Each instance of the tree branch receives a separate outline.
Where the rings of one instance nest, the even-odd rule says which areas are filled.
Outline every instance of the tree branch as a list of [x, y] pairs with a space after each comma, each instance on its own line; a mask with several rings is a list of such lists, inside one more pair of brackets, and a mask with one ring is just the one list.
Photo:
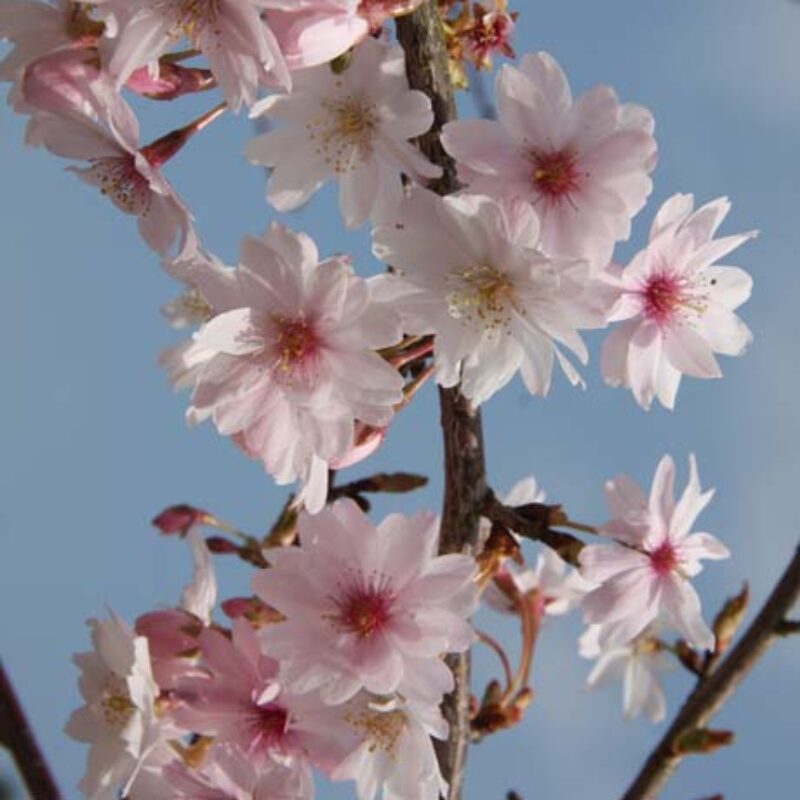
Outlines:
[[44, 756], [39, 747], [3, 666], [0, 661], [0, 743], [10, 751], [16, 763], [18, 770], [33, 798], [37, 800], [62, 800], [62, 796], [54, 781]]
[[781, 627], [787, 614], [800, 597], [800, 547], [798, 547], [792, 560], [759, 613], [738, 643], [714, 671], [701, 680], [689, 696], [669, 729], [652, 752], [622, 800], [650, 800], [656, 797], [683, 758], [677, 746], [683, 737], [706, 725], [773, 642], [781, 636]]
[[[481, 505], [486, 489], [484, 450], [480, 413], [461, 394], [457, 388], [439, 390], [444, 443], [445, 487], [439, 553], [474, 553], [476, 549]], [[412, 13], [397, 20], [397, 37], [405, 52], [410, 87], [424, 92], [430, 97], [434, 113], [434, 123], [430, 131], [418, 139], [420, 148], [430, 160], [442, 167], [444, 175], [429, 186], [443, 196], [459, 188], [454, 162], [444, 150], [439, 139], [442, 126], [456, 117], [456, 113], [444, 34], [436, 0], [429, 0]], [[468, 653], [448, 656], [447, 661], [455, 676], [455, 690], [444, 699], [442, 711], [450, 726], [449, 739], [438, 747], [438, 755], [443, 774], [449, 785], [448, 800], [460, 800], [466, 755], [470, 734], [469, 704], [470, 700], [469, 676], [470, 662]]]
[[518, 507], [512, 507], [502, 504], [491, 491], [487, 491], [482, 504], [481, 513], [490, 520], [503, 526], [523, 537], [542, 542], [554, 550], [566, 561], [574, 566], [578, 566], [578, 556], [583, 546], [583, 542], [570, 534], [552, 530], [549, 525], [558, 524], [560, 519], [566, 519], [559, 505], [548, 505], [540, 503], [531, 503]]

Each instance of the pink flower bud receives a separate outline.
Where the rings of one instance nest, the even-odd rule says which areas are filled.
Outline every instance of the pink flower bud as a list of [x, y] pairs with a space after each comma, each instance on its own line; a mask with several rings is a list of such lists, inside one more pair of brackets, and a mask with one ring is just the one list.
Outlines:
[[153, 519], [152, 523], [163, 535], [179, 534], [184, 537], [192, 525], [206, 522], [211, 516], [205, 511], [186, 504], [178, 504], [167, 508]]
[[136, 69], [126, 81], [125, 86], [130, 91], [153, 100], [165, 101], [172, 100], [182, 95], [205, 91], [215, 86], [215, 80], [209, 70], [183, 66], [168, 62], [160, 62], [155, 71], [146, 66]]
[[271, 623], [282, 621], [285, 617], [256, 597], [234, 597], [221, 602], [222, 611], [231, 619], [243, 617], [256, 627]]

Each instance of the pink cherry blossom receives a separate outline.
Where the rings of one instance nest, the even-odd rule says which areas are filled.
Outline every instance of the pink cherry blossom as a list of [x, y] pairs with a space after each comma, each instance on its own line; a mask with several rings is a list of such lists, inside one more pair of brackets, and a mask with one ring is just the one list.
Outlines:
[[619, 298], [610, 312], [609, 321], [626, 321], [608, 336], [603, 346], [602, 369], [606, 382], [612, 385], [629, 387], [640, 406], [647, 409], [655, 396], [667, 408], [673, 409], [682, 374], [700, 378], [718, 378], [722, 373], [713, 354], [742, 355], [752, 338], [749, 328], [732, 312], [750, 296], [752, 280], [745, 271], [736, 267], [715, 265], [717, 261], [754, 236], [753, 232], [714, 239], [715, 233], [730, 209], [728, 200], [720, 197], [693, 212], [693, 196], [676, 194], [663, 204], [652, 225], [649, 244], [615, 277]]
[[581, 380], [558, 346], [568, 347], [584, 364], [589, 356], [577, 328], [599, 325], [602, 317], [594, 308], [589, 292], [588, 263], [555, 261], [539, 250], [539, 224], [532, 207], [519, 207], [513, 215], [488, 196], [464, 195], [441, 198], [425, 189], [414, 188], [402, 209], [398, 224], [377, 225], [373, 233], [375, 255], [395, 268], [395, 273], [380, 277], [380, 296], [400, 311], [407, 334], [434, 334], [434, 359], [437, 382], [448, 388], [460, 382], [461, 390], [475, 405], [486, 401], [519, 371], [530, 393], [544, 395], [549, 389], [554, 357], [573, 384]]
[[584, 618], [587, 623], [604, 625], [599, 638], [602, 646], [627, 644], [659, 616], [676, 629], [691, 646], [711, 650], [714, 645], [714, 636], [702, 618], [699, 598], [689, 580], [702, 570], [701, 559], [724, 559], [730, 555], [728, 549], [713, 536], [703, 532], [689, 533], [694, 521], [713, 496], [713, 490], [701, 492], [695, 458], [689, 456], [690, 474], [686, 488], [676, 504], [673, 494], [675, 466], [671, 456], [664, 456], [659, 463], [648, 499], [629, 477], [621, 475], [606, 483], [607, 499], [613, 515], [613, 519], [600, 528], [600, 533], [615, 540], [613, 545], [586, 545], [579, 556], [583, 578], [599, 586], [584, 597], [583, 604]]
[[8, 40], [14, 45], [13, 49], [0, 63], [0, 81], [14, 81], [20, 76], [26, 66], [43, 57], [60, 50], [71, 48], [82, 48], [96, 44], [105, 31], [103, 22], [93, 17], [89, 10], [89, 5], [68, 0], [58, 0], [53, 4], [42, 2], [0, 2], [0, 40]]
[[234, 286], [208, 271], [195, 277], [198, 290], [218, 313], [195, 334], [183, 357], [185, 368], [198, 370], [188, 419], [195, 423], [210, 417], [222, 435], [230, 435], [247, 454], [259, 459], [281, 485], [300, 478], [304, 483], [303, 498], [309, 510], [318, 511], [327, 499], [327, 463], [348, 453], [353, 445], [356, 419], [374, 426], [386, 425], [402, 395], [403, 378], [373, 350], [395, 344], [400, 338], [399, 321], [390, 309], [372, 300], [369, 284], [355, 275], [348, 260], [333, 258], [319, 264], [317, 249], [311, 239], [274, 223], [261, 239], [245, 239]]
[[253, 104], [260, 85], [278, 85], [287, 89], [291, 83], [286, 63], [271, 30], [260, 18], [259, 3], [252, 0], [102, 0], [104, 6], [120, 13], [120, 30], [108, 59], [108, 69], [115, 78], [118, 87], [125, 83], [134, 70], [156, 60], [184, 37], [207, 58], [210, 68], [230, 106], [236, 111], [244, 104]]
[[264, 648], [281, 661], [289, 687], [299, 692], [320, 690], [324, 703], [342, 703], [362, 689], [384, 696], [401, 689], [404, 695], [430, 700], [432, 692], [439, 697], [452, 686], [452, 674], [439, 658], [442, 653], [463, 650], [472, 642], [472, 629], [466, 621], [477, 601], [474, 559], [461, 555], [435, 556], [439, 520], [427, 513], [414, 516], [389, 515], [376, 529], [352, 501], [345, 498], [314, 517], [302, 514], [298, 522], [301, 547], [271, 549], [268, 556], [272, 566], [253, 577], [254, 593], [285, 616], [287, 621], [265, 627], [261, 632]]
[[167, 155], [156, 146], [140, 147], [138, 122], [131, 109], [114, 90], [108, 79], [85, 62], [79, 52], [65, 51], [40, 60], [25, 73], [24, 96], [32, 114], [26, 134], [27, 143], [43, 146], [59, 157], [88, 161], [88, 166], [68, 168], [85, 182], [99, 188], [122, 212], [138, 217], [140, 232], [148, 245], [161, 254], [166, 254], [177, 240], [180, 251], [186, 255], [196, 245], [189, 212], [159, 170]]
[[157, 769], [144, 769], [129, 793], [130, 800], [310, 800], [314, 796], [310, 773], [298, 771], [275, 761], [254, 762], [239, 748], [222, 745], [215, 745], [199, 767], [192, 768], [177, 758]]
[[423, 92], [409, 90], [403, 50], [369, 38], [353, 52], [346, 70], [333, 72], [327, 64], [295, 75], [293, 92], [287, 96], [271, 95], [253, 108], [252, 115], [264, 115], [287, 121], [288, 125], [262, 135], [248, 143], [246, 152], [251, 162], [274, 168], [267, 187], [267, 199], [277, 210], [286, 211], [298, 207], [332, 175], [340, 181], [339, 202], [342, 215], [348, 228], [360, 227], [368, 218], [374, 219], [390, 217], [402, 199], [401, 173], [415, 179], [439, 177], [441, 169], [428, 161], [408, 140], [427, 131], [434, 119], [430, 101]]
[[89, 800], [109, 800], [118, 796], [118, 784], [130, 784], [145, 761], [164, 744], [168, 731], [156, 715], [155, 704], [159, 689], [152, 678], [147, 640], [134, 634], [122, 620], [112, 614], [109, 620], [89, 620], [94, 651], [74, 654], [73, 661], [81, 669], [80, 692], [86, 704], [72, 714], [65, 729], [70, 737], [92, 744], [87, 759], [87, 770], [79, 786]]
[[276, 760], [301, 772], [308, 772], [309, 768], [305, 755], [307, 748], [302, 735], [293, 725], [292, 700], [279, 683], [279, 662], [261, 652], [256, 632], [244, 618], [233, 620], [231, 640], [216, 629], [206, 628], [199, 636], [201, 663], [206, 675], [202, 677], [190, 676], [179, 683], [177, 694], [185, 704], [175, 709], [175, 718], [188, 730], [215, 736], [215, 742], [240, 748], [250, 760], [260, 763]]
[[601, 626], [592, 624], [580, 639], [579, 650], [583, 657], [597, 659], [587, 679], [586, 686], [590, 689], [596, 688], [612, 680], [621, 679], [623, 684], [623, 711], [625, 719], [632, 719], [642, 712], [654, 723], [661, 721], [666, 714], [666, 699], [657, 674], [670, 669], [672, 665], [658, 642], [647, 629], [629, 644], [601, 648], [599, 641]]
[[365, 40], [369, 33], [378, 31], [384, 22], [394, 16], [407, 13], [420, 5], [423, 0], [256, 0], [260, 4], [268, 9], [267, 19], [276, 36], [283, 51], [290, 69], [295, 70], [322, 65], [335, 59]]
[[460, 178], [475, 192], [507, 200], [532, 204], [540, 217], [542, 229], [541, 248], [549, 254], [565, 257], [591, 257], [601, 269], [610, 259], [613, 242], [629, 237], [631, 219], [643, 206], [652, 186], [649, 176], [657, 161], [652, 118], [647, 109], [629, 104], [620, 104], [612, 88], [598, 85], [573, 101], [567, 78], [556, 61], [548, 53], [525, 54], [518, 67], [504, 65], [497, 74], [496, 85], [498, 121], [475, 119], [445, 124], [442, 140], [445, 147], [458, 163]]

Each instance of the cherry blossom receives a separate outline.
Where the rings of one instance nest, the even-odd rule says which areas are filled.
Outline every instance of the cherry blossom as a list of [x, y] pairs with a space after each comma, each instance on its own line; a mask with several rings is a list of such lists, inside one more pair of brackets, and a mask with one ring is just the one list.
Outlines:
[[180, 252], [187, 255], [196, 244], [189, 213], [158, 168], [175, 152], [175, 147], [160, 141], [140, 148], [138, 122], [129, 106], [113, 89], [104, 75], [97, 76], [78, 54], [66, 51], [41, 60], [25, 74], [24, 96], [32, 114], [26, 134], [27, 143], [42, 146], [61, 157], [86, 161], [89, 166], [68, 168], [83, 181], [99, 188], [123, 213], [138, 217], [140, 233], [149, 246], [161, 254], [166, 254], [177, 240]]
[[365, 40], [370, 32], [377, 32], [386, 20], [410, 12], [420, 5], [423, 0], [256, 0], [259, 4], [269, 9], [267, 16], [270, 26], [274, 31], [290, 69], [295, 70], [322, 65], [335, 59]]
[[331, 176], [340, 181], [339, 206], [347, 227], [354, 229], [370, 219], [386, 218], [394, 212], [402, 198], [401, 172], [414, 179], [439, 177], [441, 169], [428, 161], [408, 140], [427, 131], [433, 119], [430, 101], [422, 92], [409, 90], [402, 49], [369, 38], [354, 51], [345, 70], [334, 72], [326, 65], [296, 74], [292, 94], [269, 96], [254, 107], [251, 115], [274, 117], [290, 124], [261, 135], [248, 144], [246, 154], [253, 163], [274, 168], [267, 187], [267, 199], [277, 210], [286, 211], [298, 207]]
[[448, 388], [460, 382], [460, 391], [476, 405], [488, 399], [519, 371], [530, 393], [544, 395], [549, 391], [554, 356], [573, 384], [581, 380], [558, 347], [567, 346], [584, 364], [589, 355], [576, 328], [594, 326], [602, 320], [589, 299], [588, 263], [554, 261], [539, 251], [539, 224], [532, 207], [519, 207], [513, 216], [491, 198], [475, 195], [441, 197], [417, 187], [403, 206], [399, 224], [377, 225], [373, 233], [374, 253], [397, 271], [380, 279], [380, 296], [401, 312], [405, 332], [412, 334], [435, 334], [434, 355], [437, 382]]
[[659, 616], [678, 630], [689, 645], [701, 649], [713, 649], [715, 637], [702, 618], [699, 598], [689, 580], [702, 570], [701, 560], [728, 558], [729, 550], [710, 533], [690, 532], [696, 518], [713, 497], [713, 490], [701, 492], [695, 457], [689, 456], [690, 479], [679, 501], [675, 502], [673, 492], [676, 465], [668, 454], [659, 462], [648, 498], [629, 477], [621, 475], [606, 483], [606, 495], [613, 517], [598, 532], [616, 541], [609, 545], [587, 545], [581, 550], [580, 561], [582, 577], [599, 586], [586, 595], [583, 601], [584, 620], [588, 623], [601, 623], [600, 642], [603, 647], [627, 644]]
[[147, 640], [134, 634], [122, 620], [112, 614], [109, 620], [89, 620], [94, 651], [74, 654], [73, 661], [81, 669], [80, 688], [85, 704], [71, 715], [65, 729], [70, 737], [92, 744], [87, 759], [87, 770], [80, 784], [81, 791], [91, 800], [109, 800], [116, 797], [119, 783], [131, 784], [143, 762], [163, 743], [166, 732], [154, 709], [159, 690], [152, 677]]
[[609, 321], [626, 321], [608, 336], [603, 346], [602, 369], [606, 382], [612, 385], [629, 387], [640, 406], [648, 410], [655, 396], [667, 408], [673, 409], [682, 374], [700, 378], [717, 378], [723, 375], [713, 353], [735, 356], [742, 355], [752, 338], [749, 328], [732, 312], [750, 297], [752, 279], [743, 269], [716, 265], [717, 261], [754, 236], [755, 232], [716, 238], [715, 233], [731, 208], [728, 200], [720, 197], [694, 211], [693, 195], [675, 194], [662, 205], [652, 225], [649, 244], [616, 276], [619, 298], [609, 314]]
[[[330, 709], [325, 717], [328, 728], [337, 731], [348, 754], [329, 773], [332, 780], [355, 780], [357, 800], [374, 800], [377, 794], [386, 800], [435, 800], [446, 795], [447, 785], [441, 774], [431, 738], [446, 739], [448, 728], [436, 703], [420, 704], [398, 698], [377, 698], [362, 692], [347, 704]], [[340, 724], [330, 721], [330, 717], [338, 717]]]
[[129, 794], [130, 800], [255, 800], [310, 800], [313, 796], [313, 786], [310, 775], [274, 761], [254, 763], [238, 748], [216, 744], [199, 767], [193, 768], [177, 758], [164, 765], [154, 769], [144, 769]]
[[210, 68], [230, 106], [237, 111], [243, 103], [251, 105], [255, 100], [260, 85], [274, 85], [287, 89], [291, 84], [287, 66], [274, 36], [269, 28], [260, 18], [259, 3], [252, 0], [102, 0], [104, 6], [120, 14], [120, 29], [108, 59], [108, 69], [115, 78], [118, 87], [122, 86], [136, 69], [156, 60], [184, 37], [207, 58]]
[[531, 602], [545, 614], [555, 616], [566, 614], [579, 605], [584, 595], [595, 587], [583, 578], [577, 570], [570, 568], [556, 552], [543, 545], [532, 568], [523, 569], [513, 564], [504, 565], [484, 591], [483, 598], [487, 605], [500, 613], [517, 614], [521, 602]]
[[287, 621], [266, 627], [261, 633], [264, 648], [281, 661], [290, 688], [301, 693], [319, 689], [324, 703], [342, 703], [362, 689], [385, 696], [401, 689], [405, 696], [430, 698], [432, 685], [438, 695], [452, 687], [452, 674], [438, 657], [442, 653], [464, 650], [472, 640], [472, 629], [466, 621], [477, 603], [474, 559], [463, 555], [435, 556], [439, 521], [432, 514], [390, 515], [375, 528], [351, 499], [342, 499], [315, 516], [301, 515], [298, 522], [301, 547], [269, 550], [270, 567], [253, 577], [254, 593], [285, 616]]
[[532, 203], [542, 221], [541, 248], [549, 254], [565, 257], [590, 257], [600, 269], [609, 262], [614, 242], [630, 236], [630, 220], [643, 206], [652, 186], [649, 174], [655, 166], [656, 145], [652, 135], [654, 123], [649, 112], [640, 106], [620, 104], [614, 91], [608, 86], [597, 86], [573, 101], [567, 78], [554, 58], [546, 53], [524, 55], [518, 67], [503, 65], [496, 78], [497, 121], [480, 119], [449, 122], [444, 128], [442, 143], [458, 163], [460, 177], [472, 191], [515, 202]]
[[88, 4], [61, 0], [57, 0], [54, 5], [42, 2], [0, 2], [0, 39], [8, 40], [14, 45], [13, 49], [0, 63], [0, 81], [14, 81], [20, 76], [27, 65], [49, 54], [68, 48], [81, 48], [96, 44], [104, 31], [104, 23], [90, 14]]
[[327, 462], [351, 452], [356, 419], [375, 426], [386, 425], [402, 395], [403, 378], [373, 350], [396, 343], [400, 338], [399, 322], [390, 309], [372, 301], [369, 284], [355, 275], [348, 260], [335, 258], [319, 263], [317, 248], [310, 238], [274, 223], [261, 239], [245, 239], [234, 286], [208, 271], [196, 275], [197, 288], [217, 314], [197, 331], [183, 356], [184, 366], [197, 376], [187, 419], [194, 424], [210, 417], [222, 435], [230, 435], [247, 454], [259, 459], [281, 485], [300, 478], [304, 485], [302, 497], [308, 510], [319, 511], [327, 496]]
[[201, 677], [191, 675], [178, 684], [177, 694], [185, 704], [175, 710], [175, 717], [186, 729], [214, 736], [215, 742], [240, 748], [250, 760], [259, 763], [277, 761], [298, 771], [308, 773], [309, 767], [305, 755], [307, 749], [302, 734], [295, 729], [290, 696], [283, 691], [278, 679], [280, 665], [276, 660], [262, 653], [256, 633], [247, 620], [240, 618], [233, 621], [231, 639], [215, 629], [207, 628], [199, 636], [201, 664], [206, 674]]
[[597, 659], [587, 679], [587, 689], [596, 688], [612, 680], [621, 679], [623, 683], [623, 712], [626, 719], [631, 719], [643, 713], [654, 723], [661, 721], [666, 714], [666, 699], [657, 674], [670, 669], [671, 665], [659, 642], [647, 629], [628, 644], [601, 648], [599, 641], [601, 626], [592, 624], [580, 639], [579, 650], [583, 657]]

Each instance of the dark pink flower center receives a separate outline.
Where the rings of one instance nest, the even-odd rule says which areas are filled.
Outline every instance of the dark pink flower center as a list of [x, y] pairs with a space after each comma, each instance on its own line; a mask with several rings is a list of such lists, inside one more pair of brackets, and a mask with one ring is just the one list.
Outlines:
[[336, 622], [343, 630], [357, 634], [361, 639], [367, 639], [384, 628], [391, 618], [394, 596], [385, 583], [377, 585], [365, 585], [361, 582], [350, 587], [335, 601], [339, 611]]
[[318, 352], [320, 348], [320, 341], [312, 325], [305, 318], [294, 319], [277, 316], [273, 318], [277, 335], [277, 352], [280, 370], [292, 373], [299, 367], [305, 366]]
[[274, 749], [280, 747], [286, 734], [288, 715], [285, 709], [274, 703], [268, 703], [262, 706], [257, 706], [254, 711], [254, 716], [251, 721], [252, 727], [253, 745], [262, 749]]
[[568, 198], [580, 188], [580, 175], [577, 164], [577, 158], [570, 148], [565, 148], [560, 150], [548, 152], [538, 150], [534, 150], [531, 154], [533, 165], [531, 176], [533, 184], [543, 197], [552, 202], [559, 202]]
[[683, 282], [677, 276], [664, 272], [650, 276], [640, 291], [643, 304], [643, 313], [645, 317], [658, 323], [668, 322], [673, 316], [678, 308], [685, 303], [684, 287]]
[[665, 541], [649, 554], [651, 567], [660, 576], [666, 575], [674, 570], [678, 563], [677, 555], [675, 549], [669, 540]]

